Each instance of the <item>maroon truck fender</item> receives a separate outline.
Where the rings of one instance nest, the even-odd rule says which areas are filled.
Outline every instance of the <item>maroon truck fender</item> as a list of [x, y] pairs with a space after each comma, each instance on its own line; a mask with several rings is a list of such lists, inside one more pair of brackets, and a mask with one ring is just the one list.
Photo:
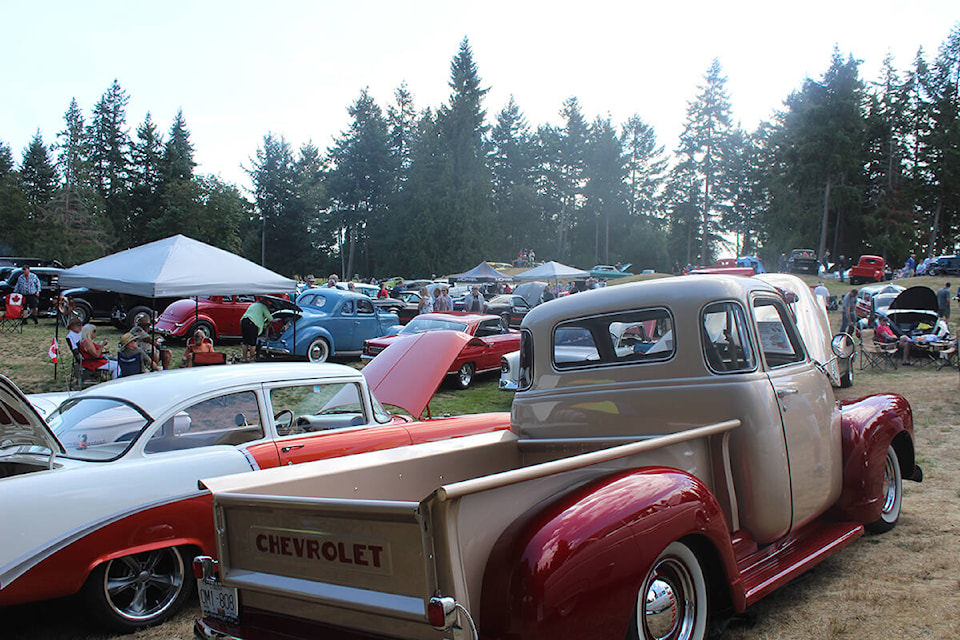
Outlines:
[[625, 471], [582, 485], [507, 528], [493, 548], [483, 578], [479, 623], [480, 635], [483, 640], [579, 638], [624, 638], [641, 584], [657, 557], [672, 542], [684, 537], [699, 554], [706, 576], [715, 584], [727, 585], [736, 591], [742, 591], [726, 520], [714, 496], [697, 478], [676, 469], [657, 467]]
[[915, 462], [912, 410], [904, 398], [895, 394], [879, 394], [842, 404], [842, 415], [843, 491], [830, 515], [835, 518], [869, 524], [881, 517], [884, 471], [888, 446], [893, 446], [898, 456], [903, 479], [922, 480], [922, 472]]

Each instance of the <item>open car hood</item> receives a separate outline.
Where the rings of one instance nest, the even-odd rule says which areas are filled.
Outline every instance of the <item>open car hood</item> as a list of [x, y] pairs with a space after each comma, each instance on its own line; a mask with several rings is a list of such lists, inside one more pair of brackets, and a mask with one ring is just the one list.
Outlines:
[[382, 403], [399, 407], [421, 420], [427, 407], [454, 361], [465, 345], [475, 338], [465, 333], [456, 331], [442, 330], [398, 337], [363, 368], [362, 372], [375, 397]]
[[924, 286], [913, 286], [904, 290], [897, 296], [884, 313], [891, 321], [899, 326], [925, 322], [934, 325], [938, 317], [938, 308], [936, 294], [931, 288]]
[[56, 453], [64, 453], [63, 447], [33, 406], [15, 384], [4, 376], [0, 375], [0, 455], [6, 449], [24, 446], [34, 446], [46, 448]]
[[540, 303], [544, 291], [547, 287], [548, 283], [540, 281], [527, 282], [519, 285], [513, 288], [513, 293], [523, 298], [528, 304], [531, 307], [535, 306]]

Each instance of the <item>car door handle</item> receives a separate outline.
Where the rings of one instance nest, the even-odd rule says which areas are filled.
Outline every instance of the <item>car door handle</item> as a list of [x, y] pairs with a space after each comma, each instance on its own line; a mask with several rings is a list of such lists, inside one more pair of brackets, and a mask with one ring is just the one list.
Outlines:
[[799, 393], [799, 390], [795, 388], [781, 388], [776, 390], [776, 394], [778, 398], [783, 398], [790, 395], [794, 395]]
[[284, 453], [290, 452], [291, 450], [300, 449], [304, 447], [304, 445], [302, 444], [296, 444], [298, 445], [293, 445], [285, 446], [281, 448], [281, 452]]

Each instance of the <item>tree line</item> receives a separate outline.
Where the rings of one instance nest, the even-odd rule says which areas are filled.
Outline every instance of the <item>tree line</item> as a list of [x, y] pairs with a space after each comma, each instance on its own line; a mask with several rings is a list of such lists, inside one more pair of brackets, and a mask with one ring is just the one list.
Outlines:
[[559, 125], [531, 125], [514, 99], [490, 120], [486, 115], [484, 86], [466, 38], [451, 62], [447, 103], [419, 109], [409, 88], [402, 84], [384, 110], [364, 89], [348, 108], [349, 124], [325, 151], [308, 142], [296, 149], [281, 135], [266, 133], [247, 170], [253, 186], [248, 194], [212, 175], [196, 175], [190, 134], [182, 111], [164, 135], [148, 113], [132, 137], [126, 123], [127, 94], [115, 80], [86, 118], [74, 99], [64, 115], [64, 128], [48, 146], [38, 131], [16, 163], [11, 148], [0, 141], [0, 251], [9, 255], [37, 255], [72, 264], [179, 233], [231, 250], [287, 275], [336, 272], [346, 277], [430, 276], [462, 271], [485, 259], [509, 261], [522, 250], [578, 266], [621, 262], [665, 272], [684, 264], [711, 264], [720, 253], [757, 254], [773, 266], [780, 254], [798, 246], [850, 257], [875, 252], [898, 264], [910, 256], [954, 252], [960, 211], [960, 25], [956, 25], [931, 60], [920, 49], [910, 70], [896, 70], [889, 55], [877, 80], [860, 78], [860, 61], [835, 49], [827, 70], [786, 97], [781, 109], [751, 132], [735, 123], [721, 63], [714, 59], [688, 106], [677, 149], [667, 154], [651, 125], [635, 114], [622, 123], [584, 115], [576, 96], [563, 101]]

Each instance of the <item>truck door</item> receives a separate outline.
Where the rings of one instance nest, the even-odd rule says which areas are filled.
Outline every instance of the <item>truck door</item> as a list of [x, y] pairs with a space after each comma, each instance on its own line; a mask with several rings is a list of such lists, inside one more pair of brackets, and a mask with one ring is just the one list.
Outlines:
[[798, 527], [820, 514], [839, 498], [842, 480], [840, 416], [828, 378], [807, 355], [798, 331], [783, 302], [775, 298], [761, 296], [752, 300], [758, 339], [768, 377], [779, 406], [789, 462], [793, 503], [793, 528]]

